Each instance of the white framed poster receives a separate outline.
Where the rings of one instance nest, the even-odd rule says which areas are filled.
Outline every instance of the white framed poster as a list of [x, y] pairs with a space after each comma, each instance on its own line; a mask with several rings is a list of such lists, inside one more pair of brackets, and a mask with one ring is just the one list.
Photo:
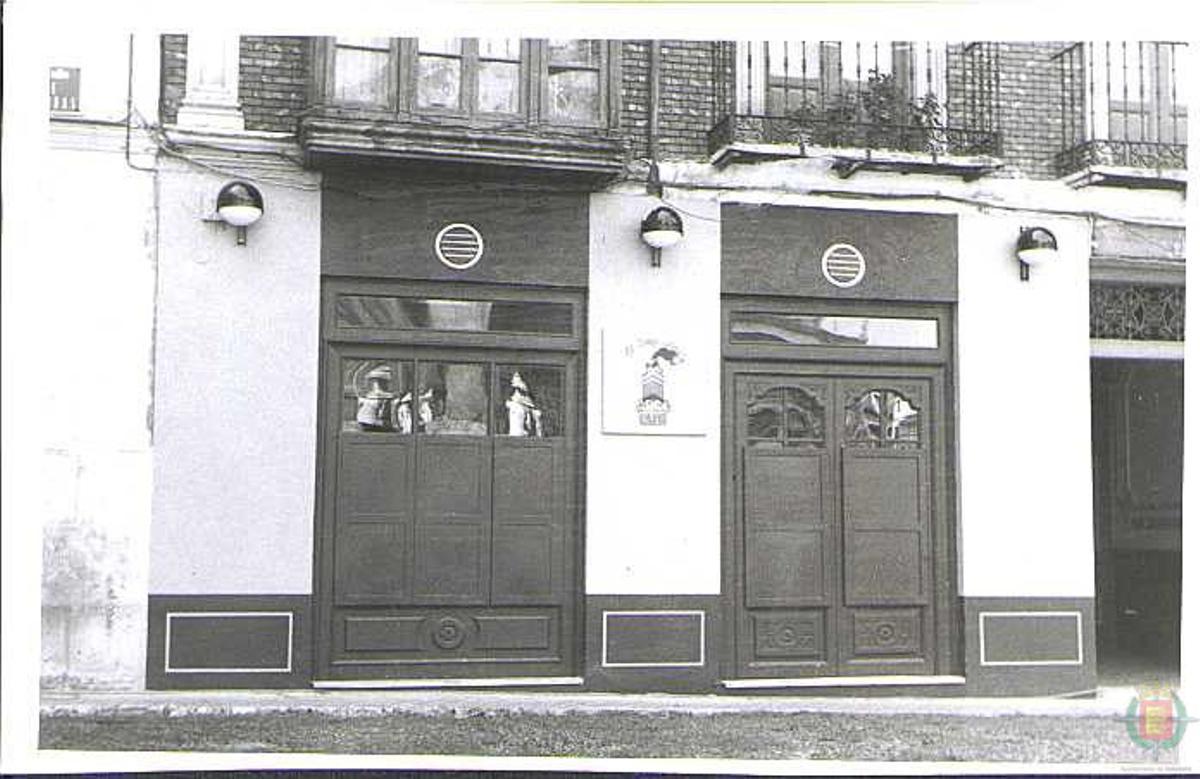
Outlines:
[[704, 435], [708, 428], [705, 413], [713, 413], [714, 409], [704, 407], [703, 379], [692, 338], [662, 332], [649, 327], [640, 332], [605, 329], [602, 334], [602, 403], [603, 429], [604, 433], [658, 435]]

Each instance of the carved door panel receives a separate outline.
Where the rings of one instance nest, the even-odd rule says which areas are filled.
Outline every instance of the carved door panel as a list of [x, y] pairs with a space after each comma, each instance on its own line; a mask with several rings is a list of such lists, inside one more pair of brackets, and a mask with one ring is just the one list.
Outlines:
[[934, 673], [930, 458], [929, 381], [880, 375], [867, 378], [782, 374], [740, 374], [734, 380], [736, 471], [733, 478], [735, 519], [736, 670], [739, 675], [784, 677]]

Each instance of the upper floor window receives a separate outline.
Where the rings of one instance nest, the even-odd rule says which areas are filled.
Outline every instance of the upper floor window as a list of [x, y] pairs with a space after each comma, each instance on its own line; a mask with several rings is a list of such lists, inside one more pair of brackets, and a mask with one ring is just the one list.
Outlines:
[[896, 121], [904, 119], [895, 109], [905, 104], [914, 104], [928, 99], [942, 107], [946, 102], [946, 45], [926, 42], [800, 41], [773, 41], [738, 44], [736, 109], [738, 113], [763, 114], [767, 116], [840, 114], [844, 121], [851, 118]]
[[608, 102], [608, 45], [596, 40], [525, 40], [513, 38], [337, 38], [325, 40], [324, 101], [330, 105], [361, 110], [449, 117], [487, 121], [519, 121], [565, 125], [603, 126]]
[[1062, 111], [1063, 149], [1059, 156], [1060, 168], [1066, 173], [1093, 164], [1146, 168], [1186, 168], [1187, 118], [1183, 61], [1187, 44], [1138, 41], [1077, 42], [1056, 55], [1063, 92]]
[[732, 49], [735, 93], [727, 102], [734, 115], [760, 118], [731, 130], [742, 135], [751, 127], [768, 142], [796, 142], [802, 146], [876, 148], [915, 152], [986, 154], [996, 153], [995, 127], [961, 122], [966, 116], [960, 104], [957, 118], [949, 115], [950, 97], [948, 85], [948, 44], [920, 41], [773, 41], [737, 43]]
[[[924, 42], [802, 41], [776, 41], [747, 47], [751, 61], [749, 79], [743, 80], [744, 94], [739, 94], [739, 102], [750, 106], [750, 112], [783, 115], [796, 111], [845, 110], [857, 102], [864, 109], [875, 110], [876, 118], [904, 118], [899, 116], [882, 117], [882, 111], [896, 107], [887, 103], [922, 101], [928, 96], [942, 106], [946, 103], [946, 45]], [[755, 78], [753, 61], [757, 56], [764, 79], [761, 111], [755, 111]]]

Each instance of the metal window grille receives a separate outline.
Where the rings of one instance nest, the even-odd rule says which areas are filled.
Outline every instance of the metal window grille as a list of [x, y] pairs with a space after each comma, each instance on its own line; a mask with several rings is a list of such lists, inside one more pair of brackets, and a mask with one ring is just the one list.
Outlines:
[[1064, 173], [1095, 165], [1161, 169], [1186, 168], [1187, 113], [1179, 83], [1180, 65], [1187, 44], [1153, 41], [1077, 42], [1055, 55], [1062, 87], [1062, 139], [1057, 161], [1060, 171]]
[[952, 85], [947, 75], [952, 56], [964, 59], [959, 47], [931, 41], [762, 41], [722, 44], [717, 53], [719, 69], [733, 71], [715, 99], [727, 117], [710, 133], [710, 148], [716, 149], [733, 136], [753, 135], [742, 139], [767, 143], [794, 142], [807, 146], [875, 148], [943, 153], [995, 154], [998, 150], [996, 137], [994, 53], [984, 44], [971, 52], [972, 80], [969, 99], [966, 87]]

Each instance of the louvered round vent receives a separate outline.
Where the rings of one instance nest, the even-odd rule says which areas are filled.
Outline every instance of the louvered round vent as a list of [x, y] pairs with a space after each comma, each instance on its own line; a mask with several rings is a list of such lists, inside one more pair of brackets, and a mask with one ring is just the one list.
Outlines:
[[824, 277], [833, 285], [844, 288], [852, 287], [858, 284], [864, 277], [866, 268], [865, 260], [861, 252], [852, 245], [844, 243], [831, 244], [821, 258], [821, 266]]
[[447, 225], [438, 232], [435, 241], [435, 252], [439, 260], [448, 267], [458, 270], [468, 269], [476, 264], [482, 257], [484, 250], [484, 242], [479, 232], [473, 226], [463, 223], [453, 223]]

